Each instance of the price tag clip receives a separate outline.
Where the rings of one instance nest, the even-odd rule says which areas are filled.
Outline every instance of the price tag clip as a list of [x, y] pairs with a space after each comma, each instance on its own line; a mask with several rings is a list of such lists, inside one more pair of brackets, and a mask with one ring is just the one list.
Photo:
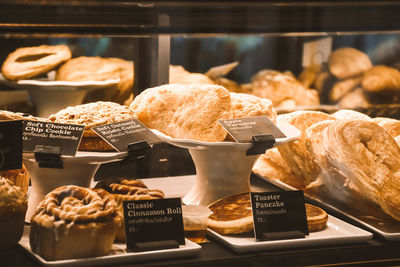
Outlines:
[[141, 140], [143, 141], [139, 141], [128, 144], [128, 154], [127, 158], [124, 159], [124, 161], [127, 161], [139, 159], [145, 157], [147, 153], [151, 150], [151, 145], [145, 140]]
[[61, 158], [61, 148], [52, 146], [36, 145], [34, 152], [35, 159], [38, 163], [40, 168], [50, 168], [63, 169], [63, 164]]
[[275, 139], [272, 134], [267, 134], [265, 135], [258, 135], [252, 136], [252, 138], [251, 142], [253, 145], [251, 148], [246, 151], [246, 155], [254, 155], [261, 154], [265, 153], [266, 150], [272, 148], [275, 143]]

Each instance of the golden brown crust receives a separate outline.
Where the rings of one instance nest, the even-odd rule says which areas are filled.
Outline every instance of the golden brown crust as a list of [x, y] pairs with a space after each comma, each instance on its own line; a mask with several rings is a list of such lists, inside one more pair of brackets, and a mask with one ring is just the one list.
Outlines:
[[331, 54], [328, 59], [329, 69], [332, 74], [338, 78], [343, 79], [360, 75], [372, 67], [372, 64], [368, 56], [364, 53], [354, 48], [348, 47], [345, 47], [334, 50]]
[[301, 135], [298, 140], [279, 146], [278, 149], [281, 155], [285, 160], [290, 168], [297, 176], [302, 178], [306, 186], [313, 182], [318, 176], [320, 172], [320, 168], [309, 151], [306, 146], [305, 130], [312, 125], [320, 121], [334, 119], [333, 117], [323, 112], [311, 111], [297, 111], [287, 114], [278, 116], [278, 122], [283, 122], [291, 124], [301, 131]]
[[349, 109], [358, 107], [361, 108], [365, 108], [367, 107], [371, 104], [364, 93], [364, 90], [360, 87], [359, 87], [345, 95], [340, 101], [338, 104], [340, 108], [349, 108]]
[[231, 118], [231, 100], [229, 91], [222, 87], [217, 85], [199, 84], [182, 85], [180, 84], [169, 84], [161, 86], [147, 89], [137, 96], [132, 103], [130, 107], [137, 116], [138, 119], [148, 127], [156, 129], [174, 138], [179, 138], [192, 139], [201, 141], [214, 142], [223, 141], [226, 135], [226, 132], [217, 120]]
[[62, 63], [71, 58], [71, 51], [66, 45], [55, 45], [53, 46], [45, 45], [34, 47], [29, 47], [19, 48], [8, 55], [2, 66], [1, 71], [6, 78], [12, 80], [20, 80], [34, 77], [47, 72], [55, 68]]
[[117, 208], [117, 204], [112, 195], [103, 190], [97, 191], [76, 186], [68, 185], [70, 186], [62, 186], [53, 190], [41, 201], [38, 208], [31, 219], [30, 245], [33, 251], [47, 260], [57, 260], [90, 257], [101, 256], [106, 255], [110, 250], [114, 240], [117, 227], [122, 223], [121, 214]]
[[372, 121], [386, 130], [392, 137], [396, 137], [400, 135], [400, 121], [395, 119], [383, 117], [375, 117], [377, 118], [373, 118]]
[[349, 78], [339, 81], [333, 86], [329, 94], [330, 100], [334, 102], [338, 102], [341, 98], [353, 90], [360, 85], [362, 77], [360, 76], [356, 76], [358, 77]]
[[238, 118], [258, 116], [267, 116], [271, 121], [276, 122], [276, 112], [272, 106], [272, 102], [268, 99], [264, 98], [260, 98], [256, 96], [251, 95], [242, 93], [236, 93], [230, 92], [231, 99], [232, 113], [232, 118]]
[[371, 93], [375, 93], [384, 92], [389, 90], [398, 91], [400, 90], [400, 73], [397, 69], [381, 65], [379, 66], [375, 66], [365, 72], [363, 76], [361, 81], [363, 89]]
[[[398, 183], [398, 174], [400, 170], [400, 165], [397, 160], [400, 156], [400, 149], [391, 135], [372, 121], [364, 120], [338, 120], [328, 123], [320, 129], [314, 130], [319, 125], [315, 125], [307, 130], [307, 139], [312, 151], [322, 170], [320, 184], [329, 197], [357, 209], [365, 208], [361, 203], [372, 202], [380, 206], [382, 210], [396, 219], [400, 220], [400, 183]], [[365, 207], [370, 208], [370, 204]]]
[[327, 227], [328, 215], [324, 210], [316, 206], [306, 203], [305, 203], [307, 219], [308, 231], [311, 232], [321, 231]]
[[22, 191], [25, 193], [27, 193], [29, 185], [30, 176], [27, 170], [23, 164], [22, 169], [8, 170], [4, 171], [0, 171], [0, 177], [3, 177], [11, 181], [15, 185], [21, 187]]
[[273, 148], [268, 150], [258, 158], [252, 169], [253, 172], [263, 177], [274, 180], [278, 180], [293, 187], [297, 189], [304, 189], [305, 187], [304, 181], [293, 172], [289, 167], [286, 162], [282, 157], [279, 152], [277, 148]]
[[304, 88], [304, 87], [293, 75], [272, 70], [262, 70], [252, 77], [251, 85], [253, 94], [259, 97], [270, 99], [275, 107], [286, 107], [318, 105], [319, 101], [318, 93], [314, 90]]
[[353, 119], [368, 120], [372, 120], [370, 119], [372, 118], [365, 114], [354, 110], [346, 109], [341, 109], [341, 110], [334, 112], [336, 113], [330, 114], [336, 119]]
[[115, 149], [101, 138], [97, 136], [97, 137], [88, 136], [83, 136], [79, 145], [78, 150], [81, 151], [94, 151], [92, 152], [99, 151], [99, 152], [106, 151], [115, 151]]

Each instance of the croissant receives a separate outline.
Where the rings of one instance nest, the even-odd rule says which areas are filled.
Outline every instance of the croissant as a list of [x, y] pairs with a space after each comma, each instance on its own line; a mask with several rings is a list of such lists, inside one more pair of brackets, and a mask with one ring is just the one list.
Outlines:
[[370, 202], [380, 206], [383, 211], [397, 220], [400, 220], [400, 149], [391, 135], [381, 127], [371, 121], [363, 120], [334, 120], [317, 123], [306, 130], [306, 144], [315, 160], [321, 167], [321, 172], [317, 180], [324, 190], [320, 190], [339, 201], [358, 208], [368, 208], [368, 204], [361, 204]]
[[305, 133], [306, 129], [315, 123], [321, 121], [334, 119], [333, 117], [323, 112], [311, 111], [298, 111], [287, 114], [278, 116], [278, 122], [285, 122], [293, 125], [302, 132], [298, 140], [288, 143], [278, 147], [279, 152], [295, 175], [302, 178], [306, 186], [313, 182], [320, 173], [320, 168], [307, 148], [306, 145]]

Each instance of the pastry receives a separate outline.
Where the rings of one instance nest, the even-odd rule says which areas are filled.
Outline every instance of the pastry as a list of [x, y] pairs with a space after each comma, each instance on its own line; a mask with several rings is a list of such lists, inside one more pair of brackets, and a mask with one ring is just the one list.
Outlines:
[[25, 193], [27, 193], [29, 185], [30, 176], [27, 170], [23, 164], [21, 169], [10, 170], [0, 171], [0, 177], [3, 177], [13, 182], [14, 185], [21, 187], [22, 191]]
[[[209, 205], [209, 209], [214, 213], [209, 216], [208, 227], [220, 234], [240, 234], [252, 231], [254, 227], [250, 195], [247, 191], [243, 193], [237, 194], [223, 198]], [[321, 231], [327, 227], [328, 216], [326, 212], [322, 209], [313, 205], [305, 203], [308, 228], [309, 232]]]
[[396, 137], [400, 135], [400, 121], [395, 119], [383, 117], [375, 117], [377, 118], [373, 118], [372, 121], [386, 130], [392, 137]]
[[132, 94], [133, 87], [134, 81], [134, 63], [131, 61], [127, 61], [123, 59], [117, 58], [107, 58], [108, 61], [115, 64], [119, 67], [119, 78], [120, 80], [118, 84], [118, 90], [114, 96], [112, 96], [111, 100], [118, 103], [123, 104]]
[[231, 99], [232, 113], [232, 118], [238, 118], [260, 116], [267, 116], [271, 121], [276, 122], [276, 113], [272, 106], [272, 102], [268, 99], [264, 98], [260, 98], [252, 95], [241, 93], [236, 93], [230, 92]]
[[56, 123], [73, 124], [81, 124], [85, 126], [85, 128], [79, 148], [79, 150], [98, 151], [103, 151], [114, 150], [111, 146], [100, 138], [96, 133], [91, 130], [92, 127], [136, 118], [134, 112], [126, 106], [111, 102], [98, 101], [93, 103], [84, 104], [65, 108], [56, 113], [49, 116], [49, 120]]
[[364, 53], [354, 48], [348, 47], [343, 47], [333, 51], [330, 55], [328, 60], [329, 68], [330, 72], [337, 78], [344, 79], [360, 75], [372, 67], [372, 64], [368, 56]]
[[289, 167], [286, 162], [282, 157], [279, 152], [277, 148], [271, 148], [259, 157], [255, 163], [252, 169], [253, 172], [261, 176], [261, 177], [265, 177], [272, 180], [278, 180], [293, 187], [297, 189], [304, 189], [305, 187], [304, 181], [293, 172]]
[[55, 45], [53, 46], [45, 45], [34, 47], [17, 48], [14, 52], [10, 53], [4, 62], [1, 69], [3, 75], [10, 80], [18, 80], [31, 78], [48, 72], [67, 60], [71, 58], [71, 51], [66, 45]]
[[150, 128], [156, 129], [174, 138], [191, 139], [209, 142], [216, 142], [223, 141], [227, 133], [217, 121], [221, 119], [228, 119], [232, 117], [231, 104], [231, 99], [229, 91], [219, 85], [199, 84], [182, 85], [180, 84], [169, 84], [161, 86], [147, 89], [141, 93], [135, 98], [130, 107], [140, 121]]
[[[280, 107], [291, 108], [292, 106], [302, 106], [319, 105], [319, 100], [318, 93], [314, 90], [304, 88], [302, 84], [292, 75], [272, 70], [262, 70], [252, 77], [251, 81], [252, 93], [259, 97], [271, 99], [274, 107]], [[292, 104], [288, 105], [288, 99]]]
[[[164, 193], [160, 190], [154, 189], [149, 189], [142, 181], [138, 180], [130, 180], [119, 177], [107, 179], [101, 181], [96, 184], [96, 188], [101, 188], [112, 194], [117, 202], [117, 207], [119, 211], [123, 214], [123, 202], [126, 201], [142, 200], [151, 199], [159, 199], [165, 197]], [[117, 241], [125, 242], [125, 227], [124, 222], [118, 227], [118, 228], [115, 240]]]
[[5, 249], [14, 247], [19, 241], [21, 237], [23, 232], [25, 216], [27, 208], [27, 198], [25, 194], [20, 187], [16, 186], [10, 181], [0, 176], [0, 245], [0, 249]]
[[369, 101], [366, 96], [365, 97], [364, 90], [360, 87], [359, 87], [345, 95], [340, 101], [337, 105], [341, 108], [345, 108], [349, 109], [354, 108], [365, 108], [369, 106], [370, 105]]
[[375, 66], [370, 69], [366, 71], [362, 77], [362, 81], [361, 81], [363, 89], [369, 92], [379, 92], [388, 90], [392, 90], [399, 91], [400, 89], [400, 73], [397, 69], [390, 67], [379, 65], [380, 66]]
[[40, 203], [35, 213], [31, 219], [30, 244], [32, 251], [49, 261], [56, 260], [72, 259], [101, 256], [106, 255], [110, 250], [114, 240], [117, 228], [122, 222], [120, 213], [117, 208], [117, 204], [111, 194], [103, 190], [97, 192], [93, 190], [76, 186], [69, 185], [59, 187], [50, 192], [46, 196]]
[[334, 112], [336, 113], [330, 114], [336, 119], [355, 119], [368, 120], [372, 120], [370, 119], [372, 118], [365, 114], [354, 110], [346, 109], [341, 109], [341, 110]]
[[329, 95], [330, 100], [335, 103], [337, 102], [344, 96], [353, 90], [360, 85], [362, 77], [360, 76], [356, 76], [358, 77], [353, 77], [342, 80], [337, 82], [332, 88]]
[[311, 111], [297, 111], [294, 112], [278, 116], [278, 122], [283, 122], [291, 124], [301, 131], [301, 134], [298, 140], [279, 146], [278, 149], [281, 155], [285, 160], [290, 168], [295, 174], [303, 180], [306, 187], [311, 183], [316, 180], [320, 172], [320, 168], [309, 151], [306, 146], [305, 130], [312, 125], [320, 121], [334, 119], [333, 117], [323, 112]]
[[214, 213], [209, 216], [208, 227], [213, 230], [221, 234], [236, 234], [245, 233], [253, 230], [253, 220], [250, 196], [248, 192], [237, 194], [223, 198], [209, 205], [209, 209]]
[[315, 159], [321, 167], [322, 171], [320, 177], [320, 194], [325, 197], [329, 197], [356, 209], [373, 211], [374, 203], [396, 220], [400, 220], [400, 185], [399, 181], [400, 165], [398, 161], [400, 154], [400, 149], [391, 135], [372, 121], [364, 120], [337, 120], [322, 122], [309, 128], [306, 133], [307, 142]]
[[315, 82], [318, 75], [322, 70], [322, 66], [320, 65], [311, 65], [307, 67], [300, 73], [300, 74], [298, 78], [305, 88], [311, 88]]
[[192, 73], [184, 69], [182, 66], [170, 65], [169, 72], [169, 83], [172, 84], [191, 84], [195, 83], [204, 84], [215, 84], [207, 75], [200, 73]]
[[213, 78], [213, 82], [218, 85], [222, 86], [231, 92], [241, 93], [242, 91], [242, 89], [240, 85], [234, 81], [231, 80], [224, 77], [218, 77], [214, 79]]
[[4, 110], [0, 110], [0, 121], [15, 120], [46, 120], [44, 119], [38, 118], [28, 114], [16, 112], [13, 112]]

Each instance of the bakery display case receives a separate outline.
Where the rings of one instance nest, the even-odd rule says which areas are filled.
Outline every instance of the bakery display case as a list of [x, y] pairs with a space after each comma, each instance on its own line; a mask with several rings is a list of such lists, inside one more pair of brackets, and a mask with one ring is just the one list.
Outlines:
[[[9, 241], [15, 245], [0, 251], [5, 265], [42, 266], [114, 265], [201, 266], [218, 264], [291, 265], [369, 264], [374, 265], [397, 265], [400, 234], [399, 138], [400, 134], [400, 23], [397, 18], [400, 13], [400, 4], [396, 1], [168, 1], [58, 1], [0, 1], [0, 121], [20, 120], [31, 123], [32, 132], [47, 125], [64, 125], [49, 130], [60, 137], [74, 125], [84, 126], [75, 154], [57, 156], [58, 169], [41, 165], [36, 152], [23, 151], [23, 169], [0, 172], [7, 179], [0, 178], [0, 199], [19, 203], [24, 193], [28, 197], [25, 223]], [[132, 236], [125, 233], [131, 223], [124, 219], [124, 202], [141, 200], [159, 200], [178, 197], [184, 205], [208, 206], [213, 213], [209, 217], [206, 242], [198, 244], [189, 240], [173, 248], [163, 249], [164, 242], [154, 242], [151, 251], [134, 251], [127, 247]], [[255, 239], [252, 208], [248, 192], [286, 193], [300, 190], [304, 194], [308, 228], [303, 238], [282, 236], [288, 232], [281, 232], [276, 241]], [[141, 128], [136, 124], [123, 124], [138, 120], [152, 135], [152, 142], [129, 143], [126, 151], [119, 150], [112, 139], [99, 138], [101, 130], [116, 140], [120, 131]], [[273, 133], [251, 132], [250, 138], [241, 140], [224, 123], [245, 123], [244, 130], [259, 122], [254, 118], [267, 118]], [[25, 202], [17, 210], [26, 210]], [[0, 225], [3, 217], [0, 204]]]

